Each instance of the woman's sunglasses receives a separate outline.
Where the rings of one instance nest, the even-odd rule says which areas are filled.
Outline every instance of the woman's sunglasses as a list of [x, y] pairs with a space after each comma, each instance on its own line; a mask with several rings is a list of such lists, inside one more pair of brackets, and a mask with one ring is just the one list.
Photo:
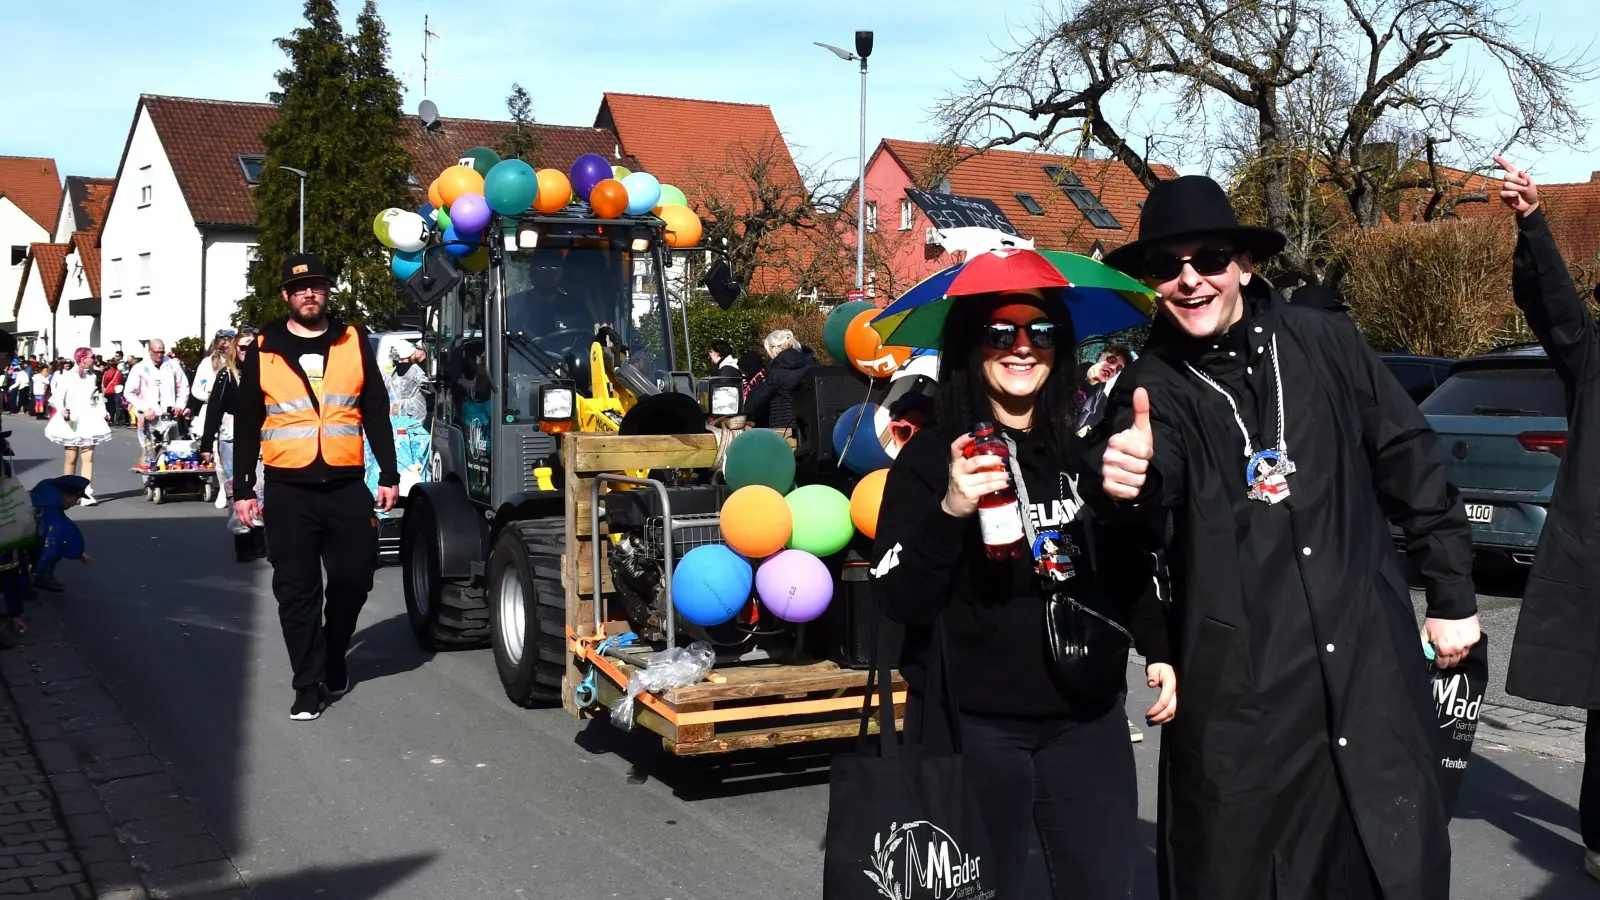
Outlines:
[[1146, 259], [1143, 269], [1146, 275], [1166, 282], [1180, 276], [1186, 262], [1192, 266], [1199, 275], [1206, 276], [1217, 275], [1228, 268], [1236, 252], [1225, 249], [1210, 249], [1200, 251], [1186, 258], [1164, 253], [1154, 254]]
[[[984, 337], [986, 346], [995, 350], [1009, 350], [1015, 346], [1019, 332], [1024, 328], [1016, 324], [1007, 322], [994, 322], [985, 326]], [[1029, 345], [1036, 349], [1052, 349], [1054, 345], [1054, 336], [1055, 324], [1047, 321], [1036, 321], [1026, 326]]]

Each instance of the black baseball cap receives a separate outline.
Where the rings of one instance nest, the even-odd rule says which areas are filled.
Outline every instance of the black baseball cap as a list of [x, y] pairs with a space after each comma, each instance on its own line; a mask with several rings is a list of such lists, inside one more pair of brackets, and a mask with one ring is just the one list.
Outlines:
[[312, 280], [331, 281], [325, 265], [315, 253], [298, 253], [288, 257], [284, 262], [281, 287], [285, 289], [297, 282]]

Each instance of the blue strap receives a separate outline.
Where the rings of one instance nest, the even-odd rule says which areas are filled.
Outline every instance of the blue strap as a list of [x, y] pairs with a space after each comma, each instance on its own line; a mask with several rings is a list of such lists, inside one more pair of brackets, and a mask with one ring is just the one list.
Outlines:
[[[595, 667], [591, 666], [583, 679], [574, 689], [574, 701], [580, 709], [590, 707], [598, 702], [596, 675]], [[637, 643], [638, 637], [633, 631], [605, 638], [596, 648], [596, 655], [604, 655], [608, 649], [631, 646]]]

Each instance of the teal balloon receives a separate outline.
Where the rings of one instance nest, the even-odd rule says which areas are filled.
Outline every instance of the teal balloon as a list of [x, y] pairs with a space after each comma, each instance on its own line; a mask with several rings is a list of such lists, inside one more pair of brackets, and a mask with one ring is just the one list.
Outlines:
[[789, 543], [790, 548], [804, 551], [819, 557], [827, 557], [844, 549], [854, 535], [854, 527], [850, 514], [850, 499], [836, 489], [825, 485], [809, 485], [795, 489], [785, 498], [790, 508], [794, 524]]
[[422, 267], [424, 250], [415, 251], [397, 251], [393, 254], [391, 269], [396, 278], [401, 281], [406, 281]]
[[851, 301], [836, 307], [825, 319], [823, 330], [823, 343], [828, 353], [836, 363], [843, 364], [849, 359], [845, 345], [845, 339], [850, 323], [863, 311], [874, 308], [874, 305], [866, 301]]
[[661, 204], [662, 186], [654, 176], [644, 172], [630, 173], [621, 180], [627, 192], [628, 200], [625, 212], [629, 215], [645, 215]]
[[490, 171], [501, 162], [499, 155], [493, 150], [487, 147], [479, 146], [467, 151], [459, 161], [460, 165], [468, 166], [486, 179]]
[[663, 184], [661, 188], [661, 192], [657, 206], [664, 206], [675, 205], [688, 206], [688, 201], [683, 191], [675, 186]]
[[498, 214], [508, 216], [518, 216], [530, 207], [538, 193], [538, 179], [533, 168], [520, 159], [508, 159], [494, 166], [485, 180], [484, 195], [490, 207]]
[[782, 494], [788, 492], [794, 483], [796, 465], [793, 452], [784, 438], [775, 431], [764, 429], [751, 429], [740, 434], [731, 442], [725, 455], [724, 476], [729, 487], [733, 490], [756, 484], [767, 486]]

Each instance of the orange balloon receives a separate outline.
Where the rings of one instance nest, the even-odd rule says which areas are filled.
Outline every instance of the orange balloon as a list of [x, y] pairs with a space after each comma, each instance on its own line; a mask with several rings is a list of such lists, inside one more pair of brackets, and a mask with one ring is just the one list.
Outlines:
[[453, 205], [460, 196], [471, 193], [484, 194], [484, 177], [470, 166], [454, 165], [445, 169], [438, 178], [439, 195], [446, 206]]
[[881, 335], [868, 323], [882, 311], [876, 308], [862, 311], [850, 322], [845, 335], [845, 351], [850, 363], [861, 372], [873, 378], [886, 378], [890, 376], [909, 360], [912, 350], [907, 347], [884, 346]]
[[446, 209], [446, 205], [441, 197], [439, 180], [437, 178], [430, 184], [428, 192], [429, 203], [436, 209]]
[[858, 531], [870, 538], [875, 538], [881, 504], [889, 469], [879, 469], [868, 474], [860, 480], [851, 494], [850, 503], [851, 518]]
[[533, 205], [536, 210], [542, 213], [551, 214], [559, 212], [567, 206], [572, 197], [572, 188], [567, 175], [555, 169], [548, 168], [539, 170], [537, 174], [538, 186], [538, 193]]
[[783, 550], [792, 535], [792, 516], [788, 503], [778, 491], [764, 485], [750, 485], [733, 492], [725, 502], [720, 515], [720, 528], [728, 546], [740, 555], [750, 559], [762, 559]]
[[657, 213], [666, 223], [665, 243], [674, 248], [690, 248], [699, 245], [703, 232], [703, 226], [698, 216], [686, 206], [678, 205], [669, 205], [658, 208]]
[[628, 201], [627, 191], [620, 181], [613, 179], [606, 179], [597, 183], [592, 190], [589, 198], [590, 206], [597, 217], [605, 219], [618, 218], [624, 214]]

